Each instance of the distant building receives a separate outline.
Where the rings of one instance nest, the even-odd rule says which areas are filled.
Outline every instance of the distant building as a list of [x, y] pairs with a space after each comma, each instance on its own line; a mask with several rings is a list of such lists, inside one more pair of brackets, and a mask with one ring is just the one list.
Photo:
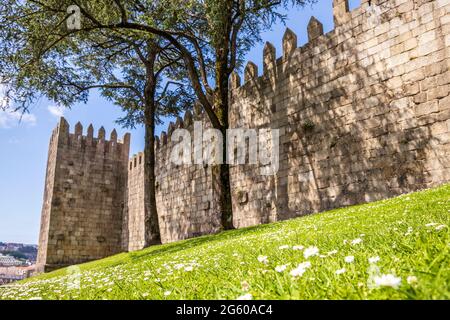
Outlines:
[[34, 272], [35, 268], [34, 264], [31, 266], [23, 267], [19, 266], [3, 267], [0, 266], [0, 285], [3, 285], [22, 280], [26, 278], [31, 277]]
[[11, 256], [0, 254], [0, 266], [7, 267], [16, 266], [20, 266], [24, 263], [23, 262]]

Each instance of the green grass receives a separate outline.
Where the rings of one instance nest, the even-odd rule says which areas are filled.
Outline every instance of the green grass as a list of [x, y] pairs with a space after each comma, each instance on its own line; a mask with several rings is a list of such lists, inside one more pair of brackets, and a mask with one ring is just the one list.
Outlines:
[[[450, 267], [449, 250], [450, 184], [439, 188], [401, 196], [393, 199], [335, 210], [288, 221], [228, 232], [150, 248], [138, 252], [121, 254], [105, 259], [62, 270], [32, 278], [12, 286], [0, 287], [0, 299], [220, 299], [235, 299], [246, 294], [255, 299], [449, 299]], [[387, 273], [401, 279], [398, 287], [384, 286], [375, 280]], [[306, 260], [312, 264], [301, 276], [292, 277], [291, 271]], [[294, 250], [292, 246], [317, 247], [320, 254], [305, 258], [305, 250]], [[284, 272], [275, 271], [276, 266], [286, 265]], [[346, 256], [354, 256], [354, 263], [345, 262]], [[369, 258], [379, 257], [379, 262], [369, 263]], [[343, 274], [335, 274], [341, 268], [347, 269]], [[359, 244], [351, 244], [354, 239], [362, 239]], [[268, 261], [264, 263], [257, 259], [264, 260], [262, 256], [266, 256]]]

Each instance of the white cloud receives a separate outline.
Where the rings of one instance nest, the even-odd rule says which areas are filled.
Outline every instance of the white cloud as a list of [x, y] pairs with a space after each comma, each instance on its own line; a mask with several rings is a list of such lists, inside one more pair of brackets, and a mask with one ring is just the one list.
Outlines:
[[22, 123], [23, 123], [29, 126], [33, 126], [36, 124], [37, 120], [35, 115], [33, 114], [25, 114], [19, 111], [12, 111], [7, 109], [5, 110], [0, 109], [0, 128], [7, 129], [18, 125]]
[[51, 115], [52, 115], [58, 118], [62, 117], [64, 114], [64, 108], [60, 106], [57, 106], [51, 105], [47, 108]]

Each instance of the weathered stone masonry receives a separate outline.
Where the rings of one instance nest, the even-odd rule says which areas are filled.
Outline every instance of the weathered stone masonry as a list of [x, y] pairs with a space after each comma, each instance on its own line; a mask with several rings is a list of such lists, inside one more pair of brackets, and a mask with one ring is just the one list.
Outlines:
[[69, 134], [69, 125], [63, 117], [58, 126], [54, 131], [50, 143], [45, 192], [41, 223], [41, 228], [37, 266], [38, 271], [46, 271], [63, 266], [97, 259], [123, 251], [122, 230], [123, 209], [125, 205], [125, 201], [130, 135], [126, 135], [123, 142], [118, 142], [116, 132], [112, 131], [110, 140], [105, 140], [105, 131], [102, 127], [98, 133], [98, 137], [94, 138], [92, 125], [88, 129], [87, 136], [82, 136], [82, 126], [78, 123], [73, 134]]
[[232, 185], [235, 192], [248, 193], [248, 203], [242, 204], [237, 196], [233, 198], [235, 225], [241, 227], [290, 218], [305, 214], [348, 205], [372, 201], [419, 189], [438, 185], [450, 179], [450, 67], [450, 0], [430, 1], [418, 0], [372, 1], [372, 7], [364, 0], [361, 7], [348, 13], [347, 1], [334, 1], [336, 28], [323, 36], [322, 24], [312, 17], [308, 29], [309, 43], [297, 49], [297, 37], [288, 29], [284, 35], [282, 57], [276, 60], [275, 49], [270, 43], [266, 44], [263, 55], [264, 74], [259, 77], [256, 65], [250, 62], [245, 69], [244, 83], [242, 87], [236, 74], [232, 80], [230, 123], [237, 127], [280, 129], [280, 170], [276, 176], [268, 177], [260, 176], [256, 166], [239, 166], [232, 169]]
[[[363, 0], [360, 7], [349, 12], [347, 0], [334, 0], [335, 29], [324, 35], [322, 24], [313, 17], [308, 27], [308, 43], [298, 49], [296, 35], [288, 29], [283, 38], [283, 51], [278, 59], [274, 47], [267, 42], [263, 54], [263, 71], [260, 77], [255, 63], [248, 63], [244, 73], [244, 84], [235, 73], [230, 80], [230, 123], [232, 128], [272, 128], [280, 130], [280, 168], [275, 176], [261, 176], [258, 165], [233, 166], [231, 170], [232, 195], [235, 227], [242, 227], [286, 219], [341, 206], [372, 201], [450, 181], [450, 20], [450, 0]], [[143, 153], [128, 159], [129, 137], [122, 143], [104, 141], [104, 133], [94, 140], [90, 129], [87, 137], [82, 137], [80, 126], [69, 136], [67, 123], [63, 120], [53, 134], [50, 147], [42, 218], [38, 264], [44, 269], [96, 259], [122, 251], [142, 249], [144, 242], [145, 226], [143, 168]], [[169, 157], [174, 144], [170, 137], [175, 128], [185, 128], [192, 132], [194, 119], [209, 124], [197, 107], [193, 115], [187, 113], [184, 118], [170, 124], [167, 134], [163, 132], [157, 143], [157, 198], [162, 241], [168, 242], [220, 231], [219, 195], [213, 169], [206, 165], [178, 166], [171, 163]]]

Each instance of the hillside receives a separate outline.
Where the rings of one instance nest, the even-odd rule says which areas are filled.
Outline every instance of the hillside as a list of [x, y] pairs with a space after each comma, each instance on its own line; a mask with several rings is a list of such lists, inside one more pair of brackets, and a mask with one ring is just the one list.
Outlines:
[[450, 299], [450, 241], [449, 236], [450, 204], [450, 184], [439, 188], [401, 196], [393, 199], [335, 210], [279, 223], [232, 231], [170, 244], [152, 247], [138, 252], [121, 254], [105, 259], [36, 277], [9, 287], [0, 287], [0, 299], [238, 299]]

